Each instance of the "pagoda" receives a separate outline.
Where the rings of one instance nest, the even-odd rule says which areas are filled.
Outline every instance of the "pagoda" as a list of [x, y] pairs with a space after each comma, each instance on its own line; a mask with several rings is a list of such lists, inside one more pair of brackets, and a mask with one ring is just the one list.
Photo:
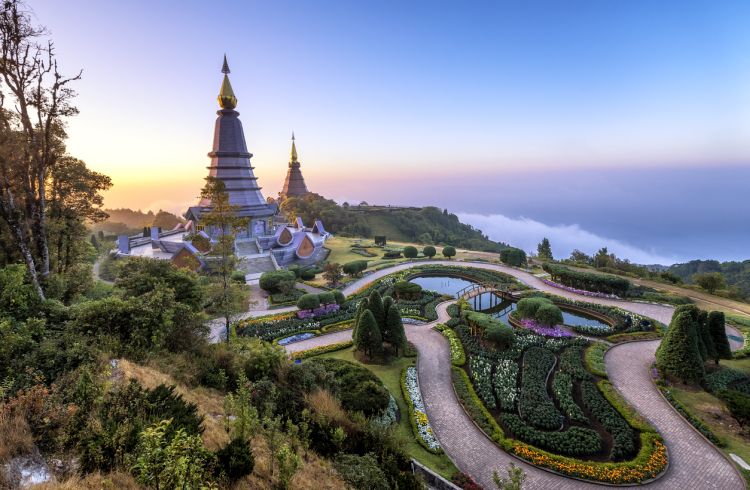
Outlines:
[[300, 169], [300, 163], [298, 160], [298, 156], [295, 143], [295, 137], [293, 132], [292, 134], [292, 140], [290, 160], [283, 188], [279, 195], [282, 200], [288, 197], [298, 197], [309, 193]]
[[[266, 235], [271, 231], [273, 216], [277, 214], [277, 205], [266, 202], [253, 172], [254, 168], [250, 162], [252, 154], [248, 152], [239, 113], [235, 109], [238, 101], [233, 91], [229, 78], [230, 69], [225, 54], [222, 67], [223, 81], [217, 99], [220, 107], [215, 124], [212, 152], [207, 153], [211, 160], [209, 167], [209, 175], [222, 181], [229, 196], [230, 204], [238, 207], [238, 215], [249, 219], [247, 229], [238, 233], [237, 238], [249, 238]], [[202, 198], [196, 206], [190, 207], [185, 216], [194, 222], [198, 230], [204, 229], [201, 225], [201, 215], [211, 209], [211, 199]], [[213, 230], [204, 230], [211, 236]]]

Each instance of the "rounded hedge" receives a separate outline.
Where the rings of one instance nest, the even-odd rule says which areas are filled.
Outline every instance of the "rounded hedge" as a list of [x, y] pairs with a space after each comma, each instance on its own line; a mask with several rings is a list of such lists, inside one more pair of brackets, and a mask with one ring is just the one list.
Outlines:
[[368, 264], [366, 260], [354, 260], [356, 261], [351, 261], [344, 264], [342, 268], [343, 272], [349, 275], [356, 275], [362, 272], [366, 269]]
[[429, 245], [424, 247], [422, 251], [424, 256], [430, 258], [434, 257], [437, 253], [436, 249], [433, 245]]
[[324, 305], [331, 304], [336, 302], [334, 294], [331, 292], [324, 292], [319, 294], [318, 293], [318, 297], [320, 304]]
[[275, 271], [271, 271], [263, 273], [260, 278], [259, 283], [260, 287], [266, 291], [274, 293], [279, 292], [283, 289], [292, 287], [296, 279], [295, 273], [287, 270], [279, 270]]
[[306, 280], [312, 280], [314, 279], [316, 275], [314, 270], [309, 268], [301, 271], [300, 275], [301, 279]]
[[418, 284], [407, 281], [399, 281], [394, 284], [394, 291], [399, 298], [404, 298], [408, 299], [413, 298], [418, 298], [422, 291], [422, 287]]
[[540, 325], [545, 326], [551, 326], [558, 325], [563, 323], [563, 317], [562, 312], [559, 307], [551, 303], [547, 304], [542, 304], [536, 311], [534, 317], [535, 321]]
[[416, 247], [412, 246], [408, 246], [404, 247], [403, 252], [404, 257], [409, 258], [416, 258], [418, 255], [418, 251]]
[[313, 310], [319, 307], [321, 303], [319, 295], [315, 294], [305, 294], [301, 296], [297, 302], [297, 307], [301, 310]]
[[542, 305], [553, 304], [549, 299], [542, 297], [530, 297], [521, 299], [517, 304], [516, 309], [516, 314], [523, 319], [534, 318], [537, 311]]
[[495, 343], [499, 348], [508, 348], [513, 342], [514, 336], [512, 328], [502, 323], [492, 323], [485, 329], [485, 337], [490, 341]]
[[345, 296], [341, 291], [337, 290], [330, 291], [333, 295], [336, 303], [340, 305], [344, 303], [346, 298], [345, 297]]
[[442, 255], [448, 258], [454, 257], [456, 255], [456, 251], [455, 247], [451, 246], [446, 246], [442, 248]]

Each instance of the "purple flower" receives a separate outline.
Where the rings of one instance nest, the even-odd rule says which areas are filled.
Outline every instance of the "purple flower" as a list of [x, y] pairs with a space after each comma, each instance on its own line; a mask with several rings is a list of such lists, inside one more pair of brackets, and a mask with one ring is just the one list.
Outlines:
[[550, 286], [568, 291], [577, 294], [589, 297], [593, 297], [615, 299], [620, 299], [617, 295], [583, 290], [578, 289], [560, 284], [547, 279], [541, 279], [541, 281]]
[[524, 328], [530, 330], [539, 335], [547, 337], [564, 338], [574, 337], [573, 334], [563, 329], [559, 326], [547, 327], [539, 325], [532, 319], [524, 319], [519, 321]]

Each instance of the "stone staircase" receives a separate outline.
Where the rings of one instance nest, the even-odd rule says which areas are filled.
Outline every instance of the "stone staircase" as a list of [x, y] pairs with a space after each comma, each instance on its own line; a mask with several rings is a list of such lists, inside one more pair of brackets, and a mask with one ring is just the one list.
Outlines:
[[252, 241], [238, 241], [235, 243], [237, 255], [240, 256], [244, 256], [255, 255], [259, 253], [257, 246], [254, 240]]
[[258, 276], [264, 272], [272, 271], [276, 269], [269, 254], [267, 255], [243, 259], [241, 263], [241, 268], [245, 271], [247, 275], [258, 275]]

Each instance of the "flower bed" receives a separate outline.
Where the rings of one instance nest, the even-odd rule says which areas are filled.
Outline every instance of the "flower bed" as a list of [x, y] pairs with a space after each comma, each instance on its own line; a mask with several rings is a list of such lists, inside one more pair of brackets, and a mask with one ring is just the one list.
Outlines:
[[583, 350], [580, 346], [571, 346], [564, 350], [560, 356], [560, 371], [570, 374], [574, 379], [581, 380], [590, 380], [591, 376], [584, 366], [582, 358]]
[[606, 336], [615, 332], [611, 327], [607, 326], [580, 325], [576, 325], [571, 327], [572, 330], [577, 333], [582, 335], [597, 336]]
[[478, 395], [487, 407], [491, 409], [496, 409], [496, 404], [492, 384], [492, 366], [489, 360], [481, 356], [471, 356], [469, 364], [472, 380]]
[[514, 409], [516, 400], [518, 399], [518, 394], [517, 381], [519, 369], [518, 364], [515, 360], [509, 359], [500, 359], [496, 365], [493, 380], [493, 386], [495, 395], [498, 403], [501, 409], [510, 411]]
[[546, 327], [540, 325], [533, 319], [516, 320], [522, 327], [535, 333], [547, 337], [564, 338], [575, 337], [572, 333], [562, 329], [561, 326]]
[[597, 376], [603, 378], [607, 378], [606, 367], [604, 360], [604, 356], [609, 347], [606, 343], [600, 342], [594, 342], [587, 348], [586, 348], [584, 357], [587, 370]]
[[466, 363], [466, 358], [464, 350], [459, 338], [454, 331], [443, 324], [438, 324], [435, 328], [439, 331], [448, 339], [450, 347], [451, 361], [454, 366], [462, 366]]
[[575, 426], [571, 427], [564, 431], [546, 431], [535, 428], [523, 421], [519, 416], [509, 413], [502, 413], [501, 418], [503, 423], [516, 438], [538, 447], [571, 456], [589, 456], [597, 453], [601, 450], [602, 442], [600, 435], [592, 429]]
[[312, 310], [300, 310], [296, 312], [297, 317], [301, 319], [306, 319], [315, 318], [337, 312], [340, 310], [340, 305], [336, 303], [332, 303], [330, 304], [322, 305], [319, 307]]
[[620, 297], [614, 294], [609, 294], [597, 292], [588, 291], [575, 288], [563, 285], [547, 279], [541, 279], [541, 281], [550, 286], [584, 296], [591, 297], [613, 299], [620, 299]]
[[331, 333], [346, 330], [353, 328], [353, 320], [346, 320], [343, 321], [327, 325], [321, 328], [321, 331], [325, 333]]
[[317, 356], [326, 353], [345, 349], [350, 347], [354, 344], [352, 340], [344, 342], [315, 347], [307, 350], [295, 352], [290, 354], [290, 359], [295, 360], [299, 360]]
[[412, 366], [408, 366], [403, 370], [402, 377], [402, 388], [403, 394], [409, 408], [410, 418], [415, 437], [419, 443], [429, 451], [436, 454], [442, 453], [441, 447], [437, 439], [434, 435], [425, 411], [421, 393], [419, 387], [416, 368]]
[[581, 394], [584, 405], [588, 408], [591, 413], [605, 428], [612, 435], [613, 443], [610, 458], [614, 460], [621, 460], [634, 453], [635, 449], [634, 443], [635, 433], [631, 427], [614, 407], [606, 400], [593, 382], [584, 380], [581, 384]]
[[589, 420], [584, 413], [579, 405], [575, 401], [573, 397], [573, 379], [569, 373], [559, 372], [554, 376], [552, 388], [556, 398], [561, 408], [568, 418], [573, 421], [584, 424], [589, 424]]
[[306, 333], [301, 333], [290, 336], [280, 339], [275, 342], [279, 345], [284, 346], [297, 342], [309, 339], [317, 335], [313, 332], [304, 332]]

